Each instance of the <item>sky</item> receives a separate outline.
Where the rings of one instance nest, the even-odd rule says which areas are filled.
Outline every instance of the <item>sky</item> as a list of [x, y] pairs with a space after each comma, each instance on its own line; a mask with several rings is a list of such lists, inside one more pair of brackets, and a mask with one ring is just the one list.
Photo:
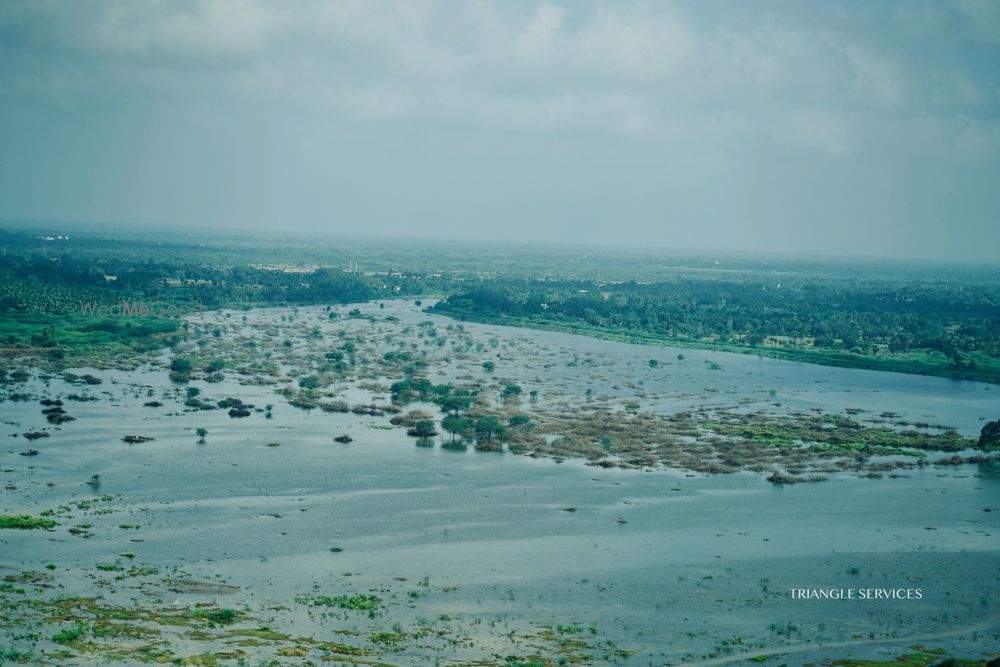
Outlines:
[[0, 221], [67, 221], [273, 234], [308, 233], [629, 245], [634, 246], [996, 261], [1000, 245], [1000, 3], [992, 0], [843, 2], [653, 2], [403, 1], [139, 0], [3, 0], [0, 4]]

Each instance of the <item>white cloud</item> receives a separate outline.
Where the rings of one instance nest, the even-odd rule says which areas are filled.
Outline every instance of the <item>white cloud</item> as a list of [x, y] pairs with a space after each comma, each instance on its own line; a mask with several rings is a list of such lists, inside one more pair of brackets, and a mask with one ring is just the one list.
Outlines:
[[[118, 67], [192, 68], [198, 64], [222, 65], [217, 84], [239, 83], [245, 88], [255, 78], [269, 81], [268, 90], [283, 77], [301, 89], [357, 85], [362, 91], [374, 85], [468, 87], [497, 97], [572, 94], [595, 89], [607, 94], [639, 95], [660, 108], [700, 103], [722, 107], [755, 106], [764, 97], [777, 104], [805, 96], [830, 102], [898, 99], [901, 93], [891, 66], [872, 46], [844, 37], [830, 39], [824, 28], [780, 21], [769, 15], [754, 21], [724, 14], [700, 18], [670, 3], [630, 3], [558, 6], [544, 1], [524, 12], [493, 3], [461, 4], [414, 0], [375, 3], [362, 1], [273, 3], [262, 0], [159, 2], [152, 0], [105, 0], [68, 13], [64, 4], [14, 2], [0, 21], [31, 34], [27, 48], [65, 51], [71, 64], [74, 51], [101, 57]], [[91, 77], [114, 77], [114, 70], [94, 68]]]
[[958, 0], [957, 8], [966, 15], [970, 23], [970, 31], [972, 35], [981, 40], [995, 45], [1000, 43], [1000, 4], [992, 0]]
[[775, 128], [776, 135], [784, 142], [799, 149], [817, 153], [828, 157], [841, 158], [853, 155], [859, 148], [859, 138], [846, 114], [832, 112], [820, 109], [806, 109], [793, 111], [781, 115]]
[[[908, 192], [929, 199], [940, 172], [960, 183], [973, 183], [984, 166], [995, 171], [1000, 150], [1000, 73], [997, 69], [997, 3], [912, 1], [882, 12], [866, 5], [622, 2], [452, 0], [173, 0], [1, 0], [0, 13], [0, 119], [18, 115], [28, 129], [37, 110], [57, 109], [67, 119], [63, 131], [86, 147], [83, 126], [101, 128], [99, 151], [114, 143], [119, 120], [133, 128], [119, 162], [133, 165], [135, 140], [161, 146], [157, 154], [211, 152], [189, 176], [209, 204], [215, 192], [248, 169], [230, 155], [253, 155], [267, 188], [249, 188], [240, 214], [251, 215], [264, 203], [277, 209], [288, 202], [252, 199], [284, 178], [298, 193], [317, 181], [316, 200], [338, 203], [377, 185], [360, 179], [333, 197], [325, 174], [337, 172], [341, 183], [357, 174], [406, 173], [407, 187], [435, 202], [448, 202], [454, 193], [436, 193], [437, 184], [464, 179], [518, 189], [559, 213], [579, 203], [580, 216], [617, 201], [638, 211], [673, 187], [660, 210], [742, 216], [745, 208], [717, 202], [719, 192], [738, 191], [768, 216], [785, 206], [811, 212], [825, 196], [830, 217], [846, 209], [842, 195], [822, 189], [851, 185], [884, 196], [895, 186], [894, 199], [875, 202], [883, 210], [899, 210], [901, 218], [932, 214], [932, 205], [907, 208]], [[161, 178], [144, 183], [154, 193], [162, 180], [188, 177], [160, 158]], [[619, 184], [618, 190], [580, 192], [579, 182]], [[489, 201], [494, 189], [482, 186], [467, 199]], [[270, 167], [308, 162], [301, 175]], [[102, 158], [80, 148], [79, 162], [87, 166]], [[996, 194], [982, 193], [980, 211], [996, 204]], [[441, 173], [422, 174], [426, 161], [436, 161]], [[141, 181], [141, 170], [128, 169], [118, 176]], [[303, 196], [295, 198], [295, 209], [308, 210]], [[407, 163], [410, 147], [424, 157]], [[454, 212], [426, 207], [444, 219]], [[858, 221], [873, 209], [858, 208]]]
[[513, 53], [522, 60], [530, 63], [549, 61], [559, 47], [558, 43], [562, 38], [564, 19], [564, 13], [562, 9], [547, 3], [543, 3], [538, 6], [535, 14], [527, 24], [514, 37], [512, 45]]
[[651, 81], [688, 70], [693, 66], [701, 45], [681, 16], [669, 3], [653, 5], [622, 6], [614, 5], [598, 5], [574, 36], [572, 50], [566, 54], [568, 61], [577, 63], [591, 72], [610, 75], [625, 81]]

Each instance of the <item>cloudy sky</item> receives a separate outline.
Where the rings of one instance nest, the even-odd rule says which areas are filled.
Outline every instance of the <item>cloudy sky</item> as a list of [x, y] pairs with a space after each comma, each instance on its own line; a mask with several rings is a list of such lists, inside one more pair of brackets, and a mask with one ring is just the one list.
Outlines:
[[296, 1], [4, 0], [0, 5], [0, 218], [187, 227], [490, 239], [995, 260], [1000, 243], [1000, 2], [666, 2]]

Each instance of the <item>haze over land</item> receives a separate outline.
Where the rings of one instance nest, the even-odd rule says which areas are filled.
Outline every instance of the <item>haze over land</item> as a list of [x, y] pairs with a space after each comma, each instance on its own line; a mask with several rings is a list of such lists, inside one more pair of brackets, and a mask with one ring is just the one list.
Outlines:
[[990, 2], [849, 4], [563, 3], [298, 3], [288, 7], [262, 2], [169, 3], [63, 3], [7, 1], [0, 8], [0, 218], [182, 226], [221, 231], [353, 233], [471, 239], [507, 239], [992, 261], [1000, 244], [1000, 123], [1000, 5]]

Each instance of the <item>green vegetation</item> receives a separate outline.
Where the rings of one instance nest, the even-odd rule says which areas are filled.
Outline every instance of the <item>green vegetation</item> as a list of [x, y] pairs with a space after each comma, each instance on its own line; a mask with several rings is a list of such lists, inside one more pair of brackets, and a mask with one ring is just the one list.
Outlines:
[[929, 277], [914, 283], [896, 278], [847, 279], [841, 274], [804, 274], [776, 277], [766, 272], [743, 272], [722, 277], [680, 275], [658, 283], [617, 282], [609, 283], [575, 280], [495, 280], [447, 297], [430, 310], [460, 319], [559, 330], [615, 340], [747, 353], [827, 365], [927, 374], [1000, 383], [1000, 286], [977, 275], [949, 282]]
[[977, 447], [978, 443], [974, 439], [965, 437], [950, 429], [934, 432], [912, 429], [900, 430], [868, 426], [847, 417], [834, 415], [823, 415], [810, 418], [774, 418], [734, 419], [701, 425], [706, 429], [722, 435], [783, 446], [810, 443], [829, 446], [827, 451], [841, 451], [874, 449], [875, 453], [894, 454], [905, 448], [924, 450], [953, 452]]
[[[175, 357], [171, 362], [169, 367], [172, 372], [178, 374], [189, 374], [193, 369], [193, 362], [189, 359], [179, 357]], [[198, 391], [187, 393], [192, 397], [197, 395]]]
[[526, 431], [530, 431], [535, 427], [529, 416], [522, 414], [514, 414], [508, 421], [508, 425], [513, 429]]
[[[533, 629], [529, 626], [511, 627], [509, 619], [488, 621], [490, 626], [510, 628], [494, 636], [487, 648], [474, 644], [483, 630], [483, 619], [441, 613], [432, 618], [420, 617], [404, 628], [401, 621], [383, 621], [384, 615], [421, 605], [431, 583], [427, 577], [419, 579], [420, 592], [403, 588], [385, 589], [386, 599], [370, 594], [297, 597], [315, 622], [333, 621], [336, 625], [324, 628], [318, 637], [297, 635], [286, 628], [298, 623], [287, 607], [279, 604], [266, 607], [266, 621], [248, 604], [237, 609], [222, 607], [208, 601], [186, 605], [164, 604], [155, 597], [138, 596], [122, 607], [99, 597], [64, 596], [63, 585], [53, 574], [26, 571], [4, 577], [4, 581], [34, 588], [34, 595], [27, 595], [25, 589], [0, 588], [0, 619], [18, 629], [5, 638], [15, 644], [0, 648], [0, 660], [48, 664], [149, 663], [204, 665], [240, 664], [285, 665], [288, 658], [302, 658], [302, 664], [333, 662], [355, 664], [386, 664], [381, 654], [390, 653], [430, 664], [434, 657], [462, 650], [462, 663], [495, 667], [591, 664], [619, 664], [634, 652], [602, 636], [596, 625], [574, 620]], [[987, 660], [949, 658], [946, 652], [917, 645], [908, 653], [891, 660], [828, 659], [825, 664], [846, 667], [935, 666], [985, 667]], [[188, 587], [179, 587], [183, 582], [167, 579], [169, 590], [212, 597], [226, 589], [225, 585], [190, 581]], [[804, 639], [805, 629], [791, 622], [773, 623], [766, 629], [776, 640]], [[724, 654], [752, 648], [766, 651], [767, 644], [741, 637], [721, 641], [717, 650]], [[780, 648], [776, 654], [755, 656], [750, 662], [782, 661]], [[332, 610], [368, 613], [368, 621]], [[140, 590], [153, 591], [158, 582], [146, 580]], [[349, 618], [355, 627], [336, 628]], [[352, 643], [332, 640], [330, 635], [339, 635]], [[67, 571], [65, 577], [79, 576]]]
[[521, 387], [515, 384], [511, 383], [505, 386], [501, 394], [502, 398], [506, 399], [510, 399], [519, 396], [522, 392]]
[[412, 429], [408, 431], [410, 435], [423, 438], [431, 437], [437, 434], [435, 423], [432, 419], [422, 419], [416, 421]]
[[841, 659], [831, 660], [828, 664], [839, 667], [988, 667], [988, 660], [966, 659], [948, 657], [941, 651], [933, 651], [926, 649], [901, 655], [889, 660], [853, 659]]
[[320, 388], [322, 386], [319, 377], [314, 375], [310, 375], [299, 380], [299, 384], [300, 388], [307, 390], [312, 390]]
[[53, 520], [26, 515], [14, 515], [0, 514], [0, 529], [8, 528], [11, 529], [26, 529], [51, 528], [58, 524]]
[[406, 639], [406, 635], [400, 632], [394, 632], [381, 631], [370, 634], [369, 641], [375, 644], [389, 644], [399, 642]]
[[[668, 466], [709, 473], [731, 473], [744, 470], [766, 473], [782, 469], [792, 474], [771, 476], [775, 482], [821, 481], [824, 473], [840, 470], [865, 470], [871, 474], [931, 464], [941, 466], [969, 463], [998, 465], [1000, 458], [993, 447], [983, 453], [964, 456], [954, 453], [977, 448], [977, 441], [948, 428], [875, 417], [863, 422], [845, 415], [774, 415], [761, 412], [746, 412], [705, 409], [665, 415], [596, 409], [576, 414], [543, 414], [534, 428], [508, 428], [505, 437], [514, 453], [557, 458], [580, 457], [600, 466], [630, 468]], [[929, 456], [933, 452], [953, 453], [947, 458]], [[894, 460], [872, 460], [890, 455]]]
[[[81, 355], [111, 356], [160, 349], [184, 336], [186, 326], [171, 318], [90, 317], [82, 315], [80, 303], [116, 304], [126, 299], [210, 308], [300, 304], [342, 304], [411, 295], [446, 294], [433, 310], [456, 318], [553, 329], [617, 340], [749, 353], [820, 364], [1000, 382], [1000, 275], [988, 267], [730, 257], [723, 263], [689, 255], [608, 250], [581, 263], [580, 251], [524, 248], [498, 253], [496, 248], [471, 247], [445, 257], [418, 244], [388, 243], [335, 247], [303, 240], [279, 248], [252, 242], [187, 238], [177, 234], [156, 241], [118, 237], [99, 238], [82, 236], [60, 241], [56, 251], [40, 245], [31, 233], [0, 231], [5, 252], [0, 261], [0, 347], [45, 357], [53, 364]], [[412, 349], [387, 351], [384, 363], [419, 368], [423, 361]], [[198, 367], [217, 375], [225, 365], [216, 357]], [[364, 273], [348, 269], [361, 259], [370, 269]], [[485, 371], [495, 371], [498, 361], [482, 360]], [[343, 349], [330, 360], [344, 365]], [[193, 370], [173, 369], [180, 379]], [[650, 368], [664, 365], [651, 358]], [[276, 255], [288, 264], [273, 264]]]
[[147, 318], [133, 321], [120, 319], [91, 317], [72, 312], [4, 312], [0, 309], [0, 349], [6, 354], [21, 354], [28, 353], [43, 354], [56, 363], [85, 355], [103, 358], [155, 350], [176, 340], [179, 330], [179, 321], [171, 319]]
[[78, 640], [86, 631], [86, 626], [79, 623], [72, 627], [63, 629], [53, 635], [52, 640], [58, 643], [69, 643]]
[[196, 618], [203, 618], [213, 623], [226, 625], [237, 621], [239, 617], [239, 613], [232, 609], [224, 608], [216, 610], [196, 610], [194, 614]]
[[981, 449], [1000, 449], [1000, 420], [995, 420], [985, 424], [981, 430], [977, 446]]
[[471, 425], [471, 419], [450, 415], [441, 420], [441, 427], [452, 436], [452, 443], [455, 439], [455, 436], [463, 434], [468, 431]]
[[[404, 274], [395, 271], [387, 283], [388, 271], [370, 275], [338, 268], [359, 254], [357, 247], [344, 253], [331, 249], [317, 253], [315, 243], [290, 244], [278, 252], [271, 244], [235, 243], [230, 239], [206, 242], [202, 237], [186, 239], [174, 232], [162, 240], [76, 235], [59, 243], [54, 257], [50, 248], [41, 247], [33, 234], [0, 230], [0, 242], [7, 252], [0, 258], [0, 312], [68, 313], [80, 310], [80, 302], [111, 305], [125, 298], [173, 304], [200, 304], [207, 308], [278, 304], [355, 303], [396, 295], [421, 294], [439, 291], [444, 282], [426, 270]], [[275, 257], [307, 265], [298, 267], [273, 263]]]
[[506, 436], [507, 430], [496, 416], [489, 415], [484, 415], [475, 421], [474, 428], [477, 438], [490, 443], [495, 437], [499, 440]]
[[382, 606], [382, 600], [379, 596], [360, 594], [354, 595], [328, 596], [299, 596], [294, 599], [300, 604], [317, 607], [333, 607], [348, 610], [357, 611], [378, 612]]
[[456, 387], [450, 384], [435, 385], [425, 378], [414, 378], [393, 383], [390, 388], [394, 404], [404, 405], [413, 401], [423, 401], [436, 403], [444, 411], [456, 414], [469, 408], [472, 404], [478, 392], [462, 387]]

